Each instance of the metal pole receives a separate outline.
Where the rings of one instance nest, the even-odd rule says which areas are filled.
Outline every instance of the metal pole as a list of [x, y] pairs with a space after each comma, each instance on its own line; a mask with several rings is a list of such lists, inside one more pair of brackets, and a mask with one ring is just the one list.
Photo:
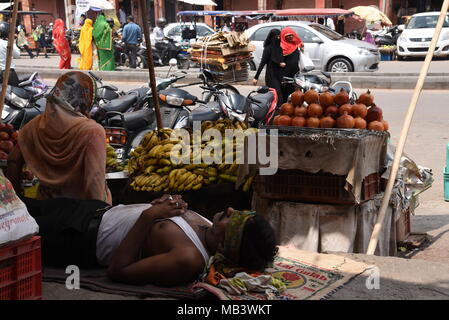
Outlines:
[[[17, 19], [17, 13], [19, 0], [15, 0], [13, 7], [12, 16], [10, 20], [10, 26], [8, 38], [7, 53], [5, 65], [5, 69], [3, 73], [3, 77], [2, 90], [0, 94], [0, 114], [2, 114], [5, 98], [7, 88], [9, 79], [10, 69], [12, 58], [13, 49], [14, 43], [15, 28]], [[0, 122], [2, 122], [1, 118]]]
[[147, 5], [147, 0], [140, 0], [140, 6], [142, 9], [142, 20], [147, 51], [148, 59], [148, 66], [149, 76], [153, 102], [156, 115], [157, 126], [158, 130], [163, 128], [161, 113], [160, 109], [158, 96], [156, 88], [156, 84], [154, 66], [152, 53], [152, 49], [149, 32], [150, 28], [148, 18], [149, 20], [149, 13]]
[[400, 137], [396, 150], [390, 175], [380, 209], [378, 219], [374, 227], [368, 247], [367, 254], [373, 255], [377, 246], [380, 233], [385, 218], [386, 212], [390, 199], [392, 191], [397, 174], [404, 147], [415, 109], [425, 81], [436, 46], [439, 37], [442, 29], [445, 17], [449, 7], [449, 0], [444, 0], [436, 27], [433, 36], [432, 40], [423, 65], [421, 69], [419, 77], [405, 118]]

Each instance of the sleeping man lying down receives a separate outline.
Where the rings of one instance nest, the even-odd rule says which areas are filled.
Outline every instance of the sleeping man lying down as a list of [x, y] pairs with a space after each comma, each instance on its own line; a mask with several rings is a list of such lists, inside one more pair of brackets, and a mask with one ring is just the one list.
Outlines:
[[24, 199], [30, 213], [36, 220], [40, 228], [44, 264], [65, 267], [69, 265], [90, 268], [101, 266], [108, 266], [108, 276], [114, 281], [132, 284], [151, 284], [168, 286], [185, 284], [198, 278], [204, 270], [210, 257], [219, 252], [236, 265], [251, 270], [262, 271], [272, 263], [277, 252], [276, 241], [273, 229], [263, 217], [253, 212], [241, 212], [229, 208], [214, 215], [212, 222], [192, 211], [187, 210], [187, 205], [179, 195], [165, 195], [149, 204], [121, 205], [110, 208], [102, 201], [66, 199], [40, 200]]

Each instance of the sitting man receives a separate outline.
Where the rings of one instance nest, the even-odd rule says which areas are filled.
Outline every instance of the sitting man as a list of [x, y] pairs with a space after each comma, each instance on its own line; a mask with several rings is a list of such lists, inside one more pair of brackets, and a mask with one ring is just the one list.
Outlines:
[[187, 205], [180, 196], [165, 195], [149, 204], [119, 205], [108, 209], [106, 203], [95, 200], [80, 200], [68, 199], [38, 200], [24, 199], [29, 211], [39, 224], [42, 243], [44, 262], [65, 267], [72, 264], [84, 267], [108, 266], [108, 275], [114, 281], [132, 284], [179, 285], [190, 282], [198, 278], [204, 270], [210, 257], [219, 251], [231, 261], [241, 267], [261, 272], [272, 263], [277, 252], [276, 241], [273, 229], [260, 215], [236, 211], [230, 208], [213, 216], [213, 223], [196, 213], [187, 210]]

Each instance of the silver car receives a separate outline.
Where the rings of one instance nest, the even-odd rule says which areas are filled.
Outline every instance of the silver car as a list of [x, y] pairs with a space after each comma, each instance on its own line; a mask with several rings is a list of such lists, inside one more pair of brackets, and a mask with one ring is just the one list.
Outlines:
[[298, 21], [280, 21], [261, 24], [251, 27], [245, 31], [248, 37], [257, 48], [253, 53], [255, 66], [258, 67], [263, 53], [263, 43], [272, 28], [282, 29], [286, 27], [290, 27], [296, 32], [303, 42], [305, 51], [313, 61], [315, 69], [330, 72], [366, 72], [378, 70], [378, 66], [380, 59], [378, 47], [362, 40], [349, 39], [326, 27], [320, 24]]

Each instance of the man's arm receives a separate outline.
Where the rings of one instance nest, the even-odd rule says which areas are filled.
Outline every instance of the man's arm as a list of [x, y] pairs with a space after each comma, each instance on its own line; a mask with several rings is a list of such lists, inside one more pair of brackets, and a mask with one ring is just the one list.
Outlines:
[[25, 162], [18, 144], [16, 145], [8, 157], [7, 166], [7, 171], [6, 175], [9, 180], [13, 186], [15, 190], [18, 195], [22, 195], [23, 193], [21, 182], [22, 172]]
[[[170, 285], [184, 283], [190, 280], [201, 271], [202, 265], [202, 258], [197, 259], [196, 250], [192, 253], [188, 248], [178, 249], [174, 249], [169, 252], [139, 260], [139, 255], [145, 240], [156, 220], [161, 219], [166, 219], [174, 216], [183, 214], [188, 206], [178, 197], [174, 195], [173, 200], [166, 199], [164, 202], [158, 202], [148, 209], [143, 211], [136, 223], [131, 229], [120, 245], [108, 269], [108, 276], [115, 281], [136, 284], [142, 284], [149, 283]], [[177, 201], [181, 206], [176, 206]]]

